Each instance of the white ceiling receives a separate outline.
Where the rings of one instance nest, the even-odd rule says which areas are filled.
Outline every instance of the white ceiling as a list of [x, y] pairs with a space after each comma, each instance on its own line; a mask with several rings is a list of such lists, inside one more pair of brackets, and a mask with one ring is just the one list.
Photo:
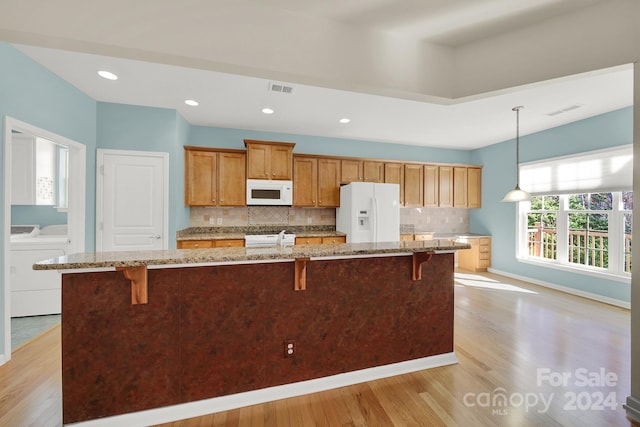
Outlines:
[[[291, 95], [269, 91], [271, 80], [197, 69], [25, 45], [17, 45], [20, 50], [96, 100], [101, 101], [176, 109], [192, 125], [225, 127], [461, 149], [474, 149], [510, 139], [515, 136], [515, 114], [510, 110], [519, 104], [525, 107], [520, 116], [521, 136], [632, 105], [632, 66], [623, 66], [455, 100], [441, 99], [432, 103], [283, 82], [293, 87]], [[593, 4], [600, 0], [409, 0], [329, 0], [320, 2], [307, 0], [263, 0], [260, 4], [287, 12], [307, 15], [450, 46], [454, 46], [499, 33]], [[100, 79], [95, 72], [105, 69], [119, 75], [117, 82]], [[197, 107], [187, 107], [184, 99], [195, 99], [201, 104]], [[260, 111], [266, 105], [276, 110], [273, 115], [265, 115]], [[338, 122], [343, 116], [352, 121], [345, 125]]]

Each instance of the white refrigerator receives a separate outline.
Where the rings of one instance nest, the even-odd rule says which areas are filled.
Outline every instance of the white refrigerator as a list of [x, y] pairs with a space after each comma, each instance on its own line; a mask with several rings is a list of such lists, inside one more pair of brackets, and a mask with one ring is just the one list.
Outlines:
[[336, 230], [347, 234], [347, 243], [400, 241], [399, 221], [400, 193], [398, 184], [358, 182], [354, 182], [340, 187], [340, 206], [336, 210]]

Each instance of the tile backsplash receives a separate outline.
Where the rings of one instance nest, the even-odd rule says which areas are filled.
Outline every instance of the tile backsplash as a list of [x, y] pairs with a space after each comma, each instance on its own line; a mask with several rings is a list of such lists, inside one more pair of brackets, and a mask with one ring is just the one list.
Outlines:
[[253, 206], [236, 208], [228, 207], [190, 207], [190, 227], [231, 226], [266, 225], [335, 225], [335, 209], [329, 208], [299, 208], [275, 206]]
[[[292, 226], [315, 225], [335, 225], [335, 208], [301, 208], [274, 206], [233, 207], [190, 207], [190, 227], [231, 226], [266, 225], [288, 225]], [[469, 209], [451, 208], [400, 208], [400, 225], [412, 225], [416, 231], [433, 231], [439, 233], [469, 233]]]

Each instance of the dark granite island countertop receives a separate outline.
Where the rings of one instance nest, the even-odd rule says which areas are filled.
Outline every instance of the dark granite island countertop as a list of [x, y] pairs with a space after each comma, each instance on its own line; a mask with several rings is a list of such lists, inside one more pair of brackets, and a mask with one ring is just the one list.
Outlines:
[[95, 269], [113, 267], [159, 266], [181, 266], [207, 264], [274, 261], [281, 260], [294, 260], [299, 258], [344, 257], [376, 255], [393, 255], [428, 252], [452, 251], [471, 248], [469, 244], [453, 242], [448, 239], [435, 239], [426, 241], [416, 241], [322, 245], [300, 245], [280, 247], [256, 248], [239, 247], [235, 248], [187, 249], [160, 251], [133, 251], [72, 254], [38, 262], [32, 267], [36, 270], [60, 270]]

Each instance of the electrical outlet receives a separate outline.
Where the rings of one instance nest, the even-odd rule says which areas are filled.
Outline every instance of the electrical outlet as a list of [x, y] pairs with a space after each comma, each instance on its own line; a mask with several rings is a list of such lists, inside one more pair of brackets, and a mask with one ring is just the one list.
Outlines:
[[295, 352], [295, 342], [292, 340], [285, 340], [284, 343], [284, 358], [290, 358], [294, 356]]
[[214, 217], [210, 217], [209, 220], [209, 224], [211, 225], [215, 225], [215, 219]]
[[309, 217], [307, 219], [307, 224], [312, 224], [312, 219], [313, 218]]
[[464, 223], [463, 222], [463, 217], [460, 217], [459, 220], [460, 224]]
[[427, 224], [430, 224], [431, 220], [430, 222], [430, 217], [427, 217]]
[[220, 217], [218, 218], [217, 219], [217, 225], [222, 225], [222, 218]]

